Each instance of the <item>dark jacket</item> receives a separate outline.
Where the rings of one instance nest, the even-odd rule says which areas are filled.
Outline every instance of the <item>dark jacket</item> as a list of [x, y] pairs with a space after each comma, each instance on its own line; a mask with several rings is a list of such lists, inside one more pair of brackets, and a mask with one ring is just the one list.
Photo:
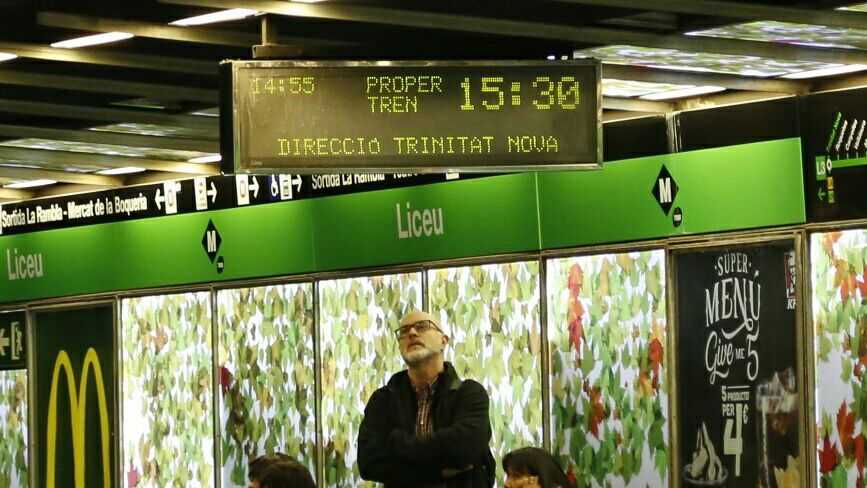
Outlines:
[[[445, 369], [437, 381], [432, 404], [433, 434], [423, 440], [415, 437], [417, 402], [406, 370], [392, 376], [387, 385], [378, 389], [368, 401], [358, 435], [358, 461], [362, 478], [383, 483], [388, 488], [415, 488], [434, 483], [443, 483], [449, 488], [491, 488], [494, 481], [495, 462], [489, 448], [491, 433], [489, 414], [489, 398], [483, 386], [472, 380], [461, 380], [450, 363], [445, 363]], [[473, 469], [451, 478], [443, 479], [441, 473], [444, 468], [460, 469], [472, 465]]]

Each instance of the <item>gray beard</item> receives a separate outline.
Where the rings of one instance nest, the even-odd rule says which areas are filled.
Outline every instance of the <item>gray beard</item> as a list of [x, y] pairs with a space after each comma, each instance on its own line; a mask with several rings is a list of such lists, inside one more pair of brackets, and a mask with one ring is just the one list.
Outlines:
[[425, 348], [421, 348], [421, 349], [409, 352], [402, 356], [407, 366], [411, 367], [415, 367], [420, 365], [436, 355], [435, 351]]

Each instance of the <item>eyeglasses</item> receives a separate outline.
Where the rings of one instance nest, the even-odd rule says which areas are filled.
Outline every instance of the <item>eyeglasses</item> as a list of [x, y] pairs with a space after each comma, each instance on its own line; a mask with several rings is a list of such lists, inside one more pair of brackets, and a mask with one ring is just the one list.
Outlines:
[[441, 330], [437, 327], [435, 323], [429, 320], [422, 320], [414, 323], [401, 326], [394, 331], [397, 338], [400, 339], [407, 337], [413, 328], [419, 335], [429, 330], [434, 329], [441, 332]]

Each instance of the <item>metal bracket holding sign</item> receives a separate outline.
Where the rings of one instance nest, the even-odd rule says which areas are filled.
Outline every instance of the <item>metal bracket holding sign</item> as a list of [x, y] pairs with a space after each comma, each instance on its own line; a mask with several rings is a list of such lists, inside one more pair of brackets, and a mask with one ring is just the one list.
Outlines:
[[231, 101], [224, 100], [232, 119], [221, 125], [221, 139], [232, 142], [223, 146], [223, 172], [228, 173], [265, 173], [444, 172], [451, 171], [474, 172], [518, 171], [549, 169], [599, 169], [602, 160], [600, 62], [584, 59], [563, 61], [516, 61], [394, 62], [229, 61], [222, 66]]

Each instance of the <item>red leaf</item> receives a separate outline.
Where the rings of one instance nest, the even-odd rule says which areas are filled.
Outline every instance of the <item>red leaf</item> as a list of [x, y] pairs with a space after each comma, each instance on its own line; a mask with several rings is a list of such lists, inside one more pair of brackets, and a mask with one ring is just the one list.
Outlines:
[[579, 263], [574, 263], [570, 268], [568, 278], [568, 287], [571, 293], [572, 297], [577, 297], [580, 293], [583, 286], [583, 271]]
[[231, 388], [233, 380], [233, 374], [224, 366], [220, 366], [220, 381], [222, 390], [225, 395], [228, 391]]
[[592, 434], [598, 439], [599, 437], [599, 426], [605, 417], [604, 404], [603, 406], [601, 392], [598, 387], [593, 387], [590, 392], [590, 411], [588, 417], [588, 427]]
[[854, 443], [855, 445], [854, 450], [854, 454], [858, 468], [859, 474], [863, 471], [864, 467], [865, 449], [865, 440], [863, 434], [859, 434], [855, 439]]
[[841, 442], [842, 451], [847, 454], [851, 454], [854, 447], [854, 436], [853, 438], [855, 418], [854, 412], [848, 412], [847, 406], [844, 400], [837, 414], [837, 423], [838, 431]]
[[583, 306], [578, 298], [572, 297], [570, 301], [569, 323], [568, 324], [570, 342], [580, 358], [582, 353], [581, 348], [582, 340], [584, 339], [583, 322]]
[[571, 463], [570, 464], [567, 473], [567, 477], [573, 487], [577, 486], [577, 479], [575, 474], [574, 473], [573, 467]]
[[820, 471], [823, 475], [830, 472], [838, 465], [838, 457], [835, 445], [831, 444], [827, 435], [826, 434], [823, 444], [823, 448], [819, 450]]
[[660, 365], [664, 358], [664, 350], [662, 345], [658, 339], [654, 338], [649, 344], [648, 357], [654, 371], [654, 374], [657, 376]]
[[139, 482], [140, 476], [138, 472], [136, 467], [132, 466], [127, 474], [127, 488], [136, 488]]

